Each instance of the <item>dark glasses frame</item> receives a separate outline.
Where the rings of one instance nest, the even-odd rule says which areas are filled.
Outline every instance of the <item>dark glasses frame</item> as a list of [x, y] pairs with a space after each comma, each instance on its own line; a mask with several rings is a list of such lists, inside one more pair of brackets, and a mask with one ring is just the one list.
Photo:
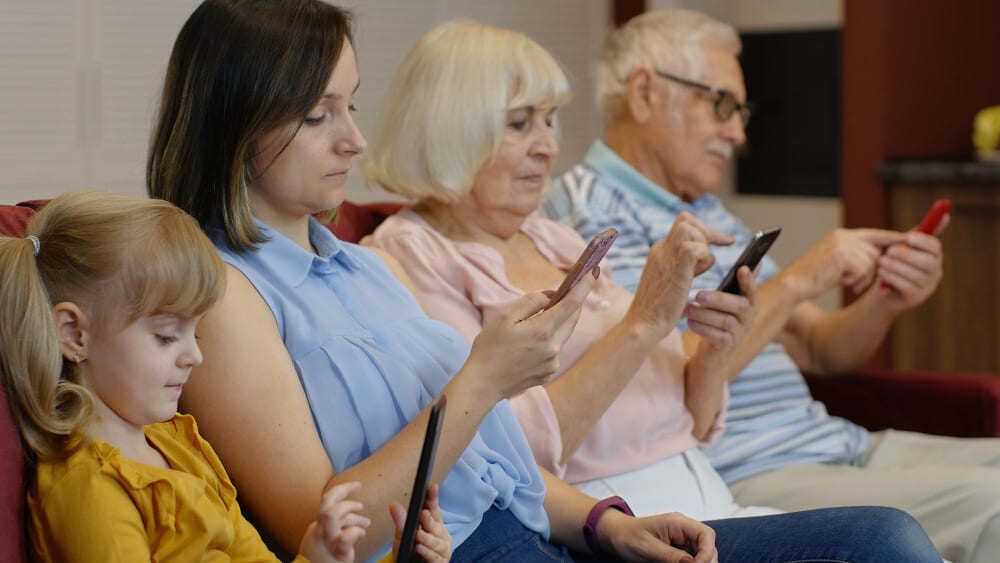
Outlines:
[[681, 84], [705, 90], [715, 96], [714, 109], [716, 116], [723, 122], [728, 121], [733, 114], [738, 112], [742, 120], [745, 129], [752, 114], [752, 108], [749, 102], [740, 103], [735, 94], [728, 90], [717, 88], [668, 73], [658, 70], [653, 70], [657, 75], [663, 78], [677, 82]]

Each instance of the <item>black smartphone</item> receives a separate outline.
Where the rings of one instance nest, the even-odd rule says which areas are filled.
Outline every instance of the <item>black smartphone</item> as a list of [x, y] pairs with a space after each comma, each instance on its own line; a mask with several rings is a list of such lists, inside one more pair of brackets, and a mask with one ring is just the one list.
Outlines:
[[566, 276], [564, 280], [543, 310], [547, 310], [555, 305], [571, 291], [584, 275], [590, 272], [604, 257], [619, 234], [616, 229], [612, 228], [595, 235]]
[[446, 397], [442, 394], [430, 411], [425, 437], [416, 475], [407, 511], [407, 515], [397, 552], [396, 563], [403, 563], [420, 560], [415, 551], [415, 535], [419, 526], [419, 517], [423, 507], [431, 473], [446, 402]]
[[777, 227], [766, 231], [757, 232], [745, 248], [733, 266], [724, 277], [717, 290], [737, 295], [741, 295], [737, 273], [742, 266], [746, 265], [753, 271], [781, 232], [781, 228]]

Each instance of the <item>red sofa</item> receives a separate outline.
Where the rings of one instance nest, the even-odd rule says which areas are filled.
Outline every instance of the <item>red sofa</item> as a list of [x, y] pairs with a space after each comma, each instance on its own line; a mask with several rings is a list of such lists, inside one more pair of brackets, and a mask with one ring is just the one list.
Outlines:
[[[1000, 379], [995, 374], [873, 371], [833, 376], [805, 376], [814, 396], [826, 404], [831, 414], [847, 418], [872, 430], [892, 428], [963, 437], [1000, 437]], [[0, 397], [0, 468], [3, 478], [0, 488], [0, 561], [25, 561], [23, 452], [20, 437], [14, 424], [6, 397]], [[396, 203], [382, 203], [357, 205], [345, 202], [339, 211], [337, 218], [329, 227], [342, 240], [356, 242], [403, 205]], [[46, 201], [37, 200], [12, 206], [0, 204], [0, 235], [21, 236], [29, 219]]]

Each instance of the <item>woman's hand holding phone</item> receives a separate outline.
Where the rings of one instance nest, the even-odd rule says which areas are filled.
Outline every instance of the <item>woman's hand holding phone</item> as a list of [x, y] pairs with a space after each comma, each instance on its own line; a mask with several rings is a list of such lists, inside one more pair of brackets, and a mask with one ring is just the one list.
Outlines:
[[758, 271], [751, 272], [750, 266], [744, 265], [737, 269], [736, 277], [740, 294], [734, 294], [722, 291], [699, 291], [695, 297], [695, 303], [686, 305], [684, 312], [690, 330], [702, 338], [697, 355], [704, 354], [716, 354], [720, 352], [729, 352], [742, 341], [755, 319], [758, 308], [756, 279]]
[[558, 357], [563, 345], [574, 329], [584, 301], [596, 282], [596, 275], [584, 275], [562, 300], [551, 306], [551, 296], [541, 292], [527, 294], [498, 313], [475, 338], [469, 357], [461, 373], [471, 369], [485, 374], [479, 383], [485, 393], [493, 393], [496, 400], [512, 397], [530, 387], [545, 384], [559, 369]]
[[647, 261], [632, 303], [625, 318], [650, 326], [664, 336], [676, 326], [687, 303], [692, 280], [711, 266], [715, 259], [708, 245], [729, 245], [733, 240], [730, 235], [710, 228], [691, 214], [685, 212], [679, 214], [667, 236], [653, 246], [647, 256]]

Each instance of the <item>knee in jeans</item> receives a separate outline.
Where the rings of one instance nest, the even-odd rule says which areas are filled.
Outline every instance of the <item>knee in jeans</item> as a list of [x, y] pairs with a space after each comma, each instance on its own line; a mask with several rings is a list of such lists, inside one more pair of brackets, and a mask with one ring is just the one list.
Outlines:
[[894, 508], [884, 507], [868, 507], [868, 518], [876, 528], [875, 532], [896, 551], [901, 560], [914, 561], [940, 561], [940, 558], [925, 531], [915, 518], [905, 511]]

